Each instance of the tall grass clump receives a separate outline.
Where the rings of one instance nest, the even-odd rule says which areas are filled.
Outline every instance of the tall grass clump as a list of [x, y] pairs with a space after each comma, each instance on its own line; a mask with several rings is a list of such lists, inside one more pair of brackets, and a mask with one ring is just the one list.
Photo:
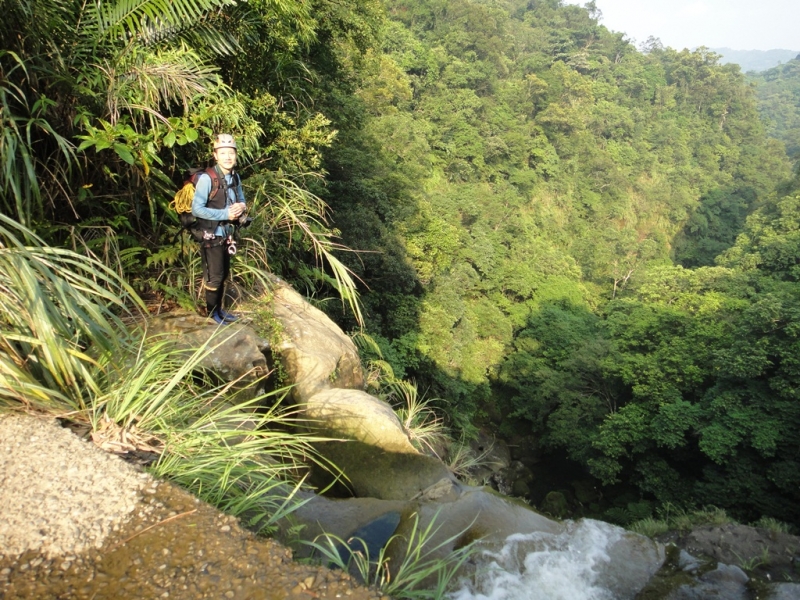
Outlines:
[[671, 503], [665, 503], [657, 511], [661, 519], [665, 520], [669, 523], [670, 529], [675, 529], [683, 531], [687, 531], [691, 529], [695, 526], [710, 525], [723, 525], [736, 522], [728, 515], [725, 510], [714, 506], [705, 506], [701, 508], [691, 507], [688, 508], [676, 506]]
[[[169, 398], [144, 400], [142, 410], [136, 410], [139, 420], [147, 422], [147, 431], [152, 432], [161, 442], [163, 449], [158, 460], [150, 469], [154, 474], [174, 481], [204, 500], [226, 512], [246, 519], [248, 526], [260, 532], [273, 533], [275, 523], [297, 507], [296, 494], [302, 481], [306, 462], [310, 460], [322, 461], [310, 444], [318, 439], [299, 434], [292, 428], [301, 420], [295, 413], [280, 406], [287, 390], [283, 389], [246, 400], [230, 401], [230, 384], [217, 387], [186, 382], [191, 373], [181, 373], [207, 352], [201, 348], [187, 361], [181, 361], [180, 353], [175, 353], [176, 364], [170, 365], [171, 360], [163, 360], [162, 377], [165, 387], [175, 386], [169, 394]], [[119, 406], [124, 410], [117, 412], [115, 407], [106, 407], [106, 414], [112, 413], [111, 421], [120, 421], [130, 413], [130, 406]]]
[[405, 381], [394, 381], [385, 386], [385, 394], [393, 406], [400, 421], [414, 446], [420, 450], [440, 458], [441, 447], [445, 447], [449, 439], [443, 418], [432, 408], [430, 400], [420, 398], [415, 384]]
[[0, 404], [20, 404], [32, 409], [79, 413], [89, 408], [93, 397], [101, 393], [102, 379], [113, 368], [108, 359], [118, 354], [127, 341], [120, 315], [142, 306], [132, 289], [101, 263], [68, 250], [48, 247], [29, 230], [0, 213], [0, 323], [2, 327], [0, 338]]
[[628, 529], [636, 533], [652, 538], [667, 532], [670, 528], [668, 523], [666, 521], [655, 519], [652, 517], [647, 517], [647, 518], [636, 521], [629, 526]]
[[415, 383], [397, 378], [390, 363], [384, 359], [382, 350], [373, 337], [363, 332], [358, 332], [352, 338], [359, 349], [363, 360], [366, 364], [367, 386], [374, 390], [375, 394], [392, 406], [405, 431], [417, 449], [441, 459], [441, 450], [451, 444], [449, 431], [443, 418], [433, 406], [435, 400], [422, 398]]
[[[630, 530], [652, 538], [668, 531], [687, 532], [698, 526], [709, 525], [719, 526], [737, 522], [727, 515], [726, 510], [713, 506], [707, 506], [700, 508], [689, 508], [677, 506], [671, 503], [665, 503], [656, 510], [657, 517], [650, 516], [633, 518], [620, 523]], [[609, 517], [611, 511], [607, 511], [605, 516]]]
[[493, 450], [492, 446], [488, 447], [482, 451], [475, 453], [467, 440], [462, 438], [461, 440], [452, 440], [448, 448], [446, 463], [451, 472], [457, 476], [460, 480], [471, 482], [476, 485], [484, 485], [484, 482], [478, 481], [473, 481], [473, 472], [485, 466], [489, 463], [489, 456]]
[[142, 331], [128, 331], [122, 317], [132, 317], [143, 305], [131, 288], [98, 261], [69, 250], [49, 248], [25, 228], [0, 213], [0, 407], [50, 413], [88, 427], [95, 442], [103, 448], [121, 453], [144, 449], [157, 457], [151, 469], [156, 475], [173, 480], [227, 512], [247, 517], [258, 530], [269, 530], [277, 519], [292, 510], [306, 460], [317, 457], [310, 445], [313, 439], [291, 431], [298, 418], [279, 407], [284, 390], [246, 400], [234, 392], [235, 382], [218, 386], [202, 375], [203, 358], [230, 334], [222, 328], [202, 347], [193, 352], [176, 350], [165, 340], [146, 339]]
[[768, 516], [762, 516], [760, 519], [752, 524], [755, 527], [763, 528], [772, 533], [792, 534], [793, 530], [792, 526], [787, 523]]

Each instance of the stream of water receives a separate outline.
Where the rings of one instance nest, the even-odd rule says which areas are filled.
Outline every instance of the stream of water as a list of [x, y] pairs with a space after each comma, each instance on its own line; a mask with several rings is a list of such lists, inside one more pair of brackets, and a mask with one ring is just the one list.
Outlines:
[[479, 565], [476, 574], [451, 596], [452, 600], [618, 600], [613, 592], [604, 585], [602, 574], [607, 571], [610, 560], [608, 548], [621, 538], [621, 529], [599, 521], [583, 520], [576, 523], [569, 523], [564, 531], [558, 534], [537, 533], [510, 535], [499, 550], [484, 552], [477, 561]]

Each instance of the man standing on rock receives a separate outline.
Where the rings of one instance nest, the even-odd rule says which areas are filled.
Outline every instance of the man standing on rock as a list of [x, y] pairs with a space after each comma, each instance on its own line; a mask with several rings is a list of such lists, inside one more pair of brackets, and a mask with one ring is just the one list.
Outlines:
[[199, 239], [202, 263], [205, 297], [209, 317], [222, 326], [234, 321], [239, 317], [223, 310], [225, 283], [230, 271], [230, 259], [236, 250], [234, 239], [234, 223], [245, 219], [246, 204], [239, 176], [234, 171], [237, 159], [237, 146], [232, 134], [218, 134], [214, 140], [213, 153], [215, 164], [198, 177], [192, 204], [192, 214], [198, 219], [195, 226], [202, 239]]

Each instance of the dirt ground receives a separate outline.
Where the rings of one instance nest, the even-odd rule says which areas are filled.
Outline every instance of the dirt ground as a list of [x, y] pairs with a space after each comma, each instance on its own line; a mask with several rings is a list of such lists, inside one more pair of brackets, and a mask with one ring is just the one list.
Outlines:
[[355, 583], [347, 573], [312, 564], [294, 563], [290, 550], [271, 540], [260, 538], [239, 526], [238, 522], [172, 484], [157, 481], [118, 458], [105, 453], [57, 425], [55, 421], [24, 415], [0, 415], [0, 598], [8, 599], [142, 600], [160, 598], [186, 599], [223, 598], [262, 600], [348, 598], [354, 600], [380, 600], [381, 594]]

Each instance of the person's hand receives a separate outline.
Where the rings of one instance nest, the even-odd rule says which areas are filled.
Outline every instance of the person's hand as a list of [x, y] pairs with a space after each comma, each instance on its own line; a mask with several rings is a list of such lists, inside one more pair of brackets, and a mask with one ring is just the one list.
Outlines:
[[235, 203], [228, 207], [228, 220], [237, 220], [241, 214], [245, 211], [246, 205], [240, 202], [239, 203]]

